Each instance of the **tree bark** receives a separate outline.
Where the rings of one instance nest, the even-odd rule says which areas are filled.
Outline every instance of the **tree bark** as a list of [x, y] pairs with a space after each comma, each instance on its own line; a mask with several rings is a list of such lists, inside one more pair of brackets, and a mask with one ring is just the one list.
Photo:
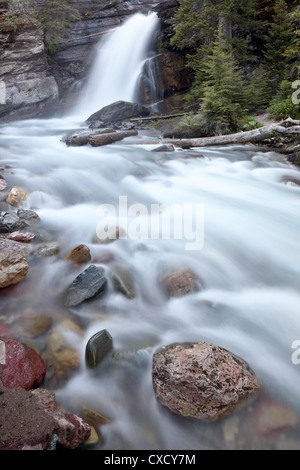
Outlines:
[[88, 144], [89, 144], [94, 147], [102, 146], [103, 145], [107, 145], [117, 141], [119, 141], [127, 137], [134, 136], [138, 135], [138, 132], [135, 130], [130, 130], [128, 131], [124, 131], [106, 134], [100, 135], [95, 136], [89, 139]]
[[[233, 134], [209, 137], [199, 138], [185, 139], [172, 141], [172, 143], [185, 149], [195, 147], [202, 147], [235, 144], [243, 144], [261, 142], [271, 137], [273, 132], [279, 133], [285, 136], [295, 136], [300, 135], [300, 121], [296, 121], [289, 119], [282, 122], [269, 125], [260, 128], [245, 132], [241, 132]], [[291, 127], [284, 127], [284, 124], [287, 124]]]

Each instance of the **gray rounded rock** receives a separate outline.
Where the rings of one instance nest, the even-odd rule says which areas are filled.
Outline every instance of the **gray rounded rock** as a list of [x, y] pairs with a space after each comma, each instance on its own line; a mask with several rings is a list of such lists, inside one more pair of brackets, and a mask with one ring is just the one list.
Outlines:
[[65, 295], [64, 304], [67, 307], [74, 307], [81, 304], [83, 302], [92, 299], [97, 296], [104, 293], [107, 286], [107, 280], [105, 276], [105, 270], [101, 267], [96, 267], [95, 265], [91, 265], [82, 273], [74, 280], [67, 290]]

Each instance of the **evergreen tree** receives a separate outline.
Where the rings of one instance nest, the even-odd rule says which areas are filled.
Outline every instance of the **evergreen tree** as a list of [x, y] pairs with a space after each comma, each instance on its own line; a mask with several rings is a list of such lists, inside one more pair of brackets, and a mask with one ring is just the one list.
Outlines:
[[293, 27], [291, 19], [288, 14], [288, 8], [285, 0], [276, 0], [274, 11], [274, 15], [266, 38], [265, 52], [264, 54], [267, 64], [269, 70], [270, 78], [274, 80], [274, 87], [276, 89], [282, 80], [287, 77], [288, 68], [287, 67], [288, 61], [286, 52], [293, 38]]
[[204, 125], [206, 132], [217, 134], [237, 130], [239, 122], [245, 114], [243, 110], [244, 98], [244, 89], [243, 80], [235, 59], [232, 48], [224, 44], [224, 37], [219, 26], [218, 36], [213, 45], [211, 53], [207, 58], [203, 65], [206, 69], [207, 73], [207, 79], [204, 85], [204, 95], [201, 110]]

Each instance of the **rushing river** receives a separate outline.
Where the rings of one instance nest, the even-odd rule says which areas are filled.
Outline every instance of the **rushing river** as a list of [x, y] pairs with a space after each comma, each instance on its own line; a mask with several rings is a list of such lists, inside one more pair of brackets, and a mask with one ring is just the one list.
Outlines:
[[[60, 138], [78, 128], [80, 123], [65, 119], [14, 122], [0, 127], [1, 141], [0, 165], [6, 167], [5, 177], [9, 185], [21, 186], [30, 193], [23, 207], [35, 210], [40, 216], [43, 227], [60, 246], [59, 254], [38, 262], [18, 288], [1, 299], [1, 315], [10, 321], [5, 312], [9, 311], [12, 319], [31, 306], [42, 313], [52, 305], [60, 306], [60, 295], [66, 287], [86, 266], [76, 266], [72, 271], [64, 256], [75, 246], [82, 243], [90, 248], [93, 262], [108, 253], [128, 268], [133, 275], [136, 297], [130, 300], [110, 287], [106, 295], [69, 312], [85, 326], [84, 336], [69, 337], [72, 347], [79, 349], [82, 359], [81, 367], [55, 391], [58, 402], [76, 413], [83, 403], [110, 418], [110, 423], [101, 427], [102, 439], [97, 449], [206, 449], [271, 447], [283, 437], [278, 436], [265, 440], [258, 433], [254, 417], [255, 403], [235, 414], [238, 432], [232, 430], [232, 417], [219, 423], [203, 424], [176, 416], [158, 404], [154, 396], [151, 380], [152, 354], [159, 346], [179, 341], [208, 341], [225, 348], [247, 361], [258, 376], [262, 389], [260, 400], [284, 404], [299, 418], [300, 365], [292, 362], [293, 342], [300, 340], [299, 291], [300, 265], [299, 235], [300, 231], [300, 186], [282, 182], [282, 177], [299, 177], [298, 169], [285, 163], [280, 155], [250, 146], [233, 146], [166, 152], [151, 152], [158, 145], [142, 135], [105, 147], [67, 147]], [[184, 236], [175, 238], [172, 226], [169, 238], [145, 236], [120, 239], [104, 246], [92, 242], [100, 217], [99, 206], [109, 204], [118, 209], [120, 195], [127, 200], [128, 207], [138, 203], [149, 209], [153, 204], [163, 204], [171, 210], [189, 207], [204, 211], [201, 218], [203, 241], [196, 250], [188, 250]], [[187, 266], [203, 281], [204, 289], [179, 298], [165, 299], [158, 280], [166, 268]], [[85, 368], [84, 359], [85, 345], [93, 333], [106, 328], [113, 337], [115, 358], [110, 356], [96, 374]], [[297, 426], [292, 435], [293, 440], [300, 438]], [[150, 227], [155, 217], [149, 210], [148, 221]], [[103, 265], [107, 271], [110, 263], [104, 261]], [[232, 432], [226, 433], [226, 422]], [[119, 226], [126, 221], [117, 219]]]

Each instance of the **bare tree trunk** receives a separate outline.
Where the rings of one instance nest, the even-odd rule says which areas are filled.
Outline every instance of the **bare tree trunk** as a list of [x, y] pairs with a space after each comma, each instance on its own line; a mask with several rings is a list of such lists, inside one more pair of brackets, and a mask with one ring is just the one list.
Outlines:
[[221, 31], [222, 37], [225, 39], [221, 41], [224, 43], [222, 44], [220, 45], [224, 45], [227, 44], [227, 40], [230, 39], [232, 39], [232, 21], [230, 17], [220, 16], [219, 19], [219, 26]]
[[[282, 122], [269, 125], [249, 131], [226, 135], [216, 136], [211, 137], [187, 139], [177, 140], [173, 140], [172, 143], [177, 146], [187, 149], [188, 148], [213, 146], [235, 144], [243, 144], [261, 142], [271, 137], [273, 132], [276, 132], [285, 136], [295, 136], [300, 135], [300, 121], [299, 121], [289, 119]], [[285, 127], [284, 124], [289, 124], [289, 127]]]

